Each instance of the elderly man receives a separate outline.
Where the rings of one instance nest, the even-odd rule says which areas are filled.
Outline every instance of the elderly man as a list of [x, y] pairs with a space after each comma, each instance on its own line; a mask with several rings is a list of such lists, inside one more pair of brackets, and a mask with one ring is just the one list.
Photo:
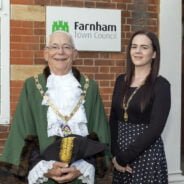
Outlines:
[[[19, 166], [21, 162], [21, 156], [25, 143], [24, 139], [29, 135], [33, 135], [38, 137], [40, 154], [42, 154], [47, 147], [54, 142], [56, 137], [65, 137], [71, 134], [76, 134], [84, 137], [92, 132], [96, 133], [101, 143], [109, 144], [109, 129], [104, 109], [99, 92], [97, 83], [94, 81], [89, 79], [72, 66], [72, 62], [77, 58], [77, 52], [73, 40], [70, 34], [62, 31], [58, 31], [51, 34], [49, 37], [48, 43], [44, 51], [44, 57], [48, 64], [45, 68], [42, 74], [30, 78], [25, 81], [24, 85], [14, 117], [11, 130], [2, 155], [1, 161], [10, 163], [14, 165]], [[93, 184], [94, 180], [95, 170], [93, 165], [83, 159], [78, 160], [69, 165], [64, 162], [53, 160], [46, 161], [42, 159], [32, 167], [28, 175], [28, 180], [30, 184], [39, 183], [65, 183], [69, 182], [76, 183], [82, 183]]]

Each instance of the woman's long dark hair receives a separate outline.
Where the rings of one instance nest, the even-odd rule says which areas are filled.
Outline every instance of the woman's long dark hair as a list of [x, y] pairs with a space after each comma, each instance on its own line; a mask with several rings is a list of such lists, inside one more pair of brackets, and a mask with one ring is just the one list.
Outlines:
[[148, 37], [151, 41], [152, 43], [153, 51], [155, 51], [156, 55], [157, 56], [153, 59], [152, 60], [151, 66], [151, 70], [145, 81], [145, 83], [143, 89], [145, 91], [144, 96], [141, 101], [141, 111], [143, 111], [148, 103], [151, 97], [152, 88], [155, 81], [158, 75], [160, 64], [160, 46], [158, 38], [153, 32], [148, 32], [144, 30], [140, 30], [140, 31], [135, 32], [132, 36], [129, 42], [127, 50], [127, 70], [124, 83], [123, 84], [122, 89], [123, 93], [123, 97], [125, 96], [128, 88], [130, 86], [134, 75], [135, 67], [132, 61], [131, 57], [130, 52], [132, 45], [132, 41], [136, 35], [144, 35]]

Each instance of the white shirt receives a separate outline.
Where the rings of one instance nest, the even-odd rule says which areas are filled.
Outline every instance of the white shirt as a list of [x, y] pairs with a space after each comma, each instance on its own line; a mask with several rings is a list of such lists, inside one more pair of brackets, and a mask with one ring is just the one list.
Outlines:
[[[59, 76], [52, 74], [48, 77], [46, 86], [48, 90], [46, 92], [47, 95], [52, 102], [62, 115], [69, 115], [73, 109], [76, 105], [80, 97], [82, 92], [81, 85], [76, 79], [73, 74], [71, 70], [69, 73], [63, 76]], [[47, 116], [48, 123], [47, 128], [48, 137], [53, 136], [57, 136], [64, 137], [64, 133], [61, 127], [67, 125], [70, 127], [72, 134], [76, 134], [79, 135], [84, 136], [88, 135], [87, 120], [84, 105], [84, 100], [76, 112], [67, 123], [62, 119], [56, 115], [56, 114], [50, 106], [48, 107]], [[46, 161], [42, 160], [33, 167], [33, 168], [29, 173], [28, 178], [29, 184], [39, 184], [49, 180], [43, 175], [49, 171], [48, 170], [52, 168], [55, 161]], [[83, 174], [79, 178], [84, 183], [90, 184], [94, 184], [95, 169], [93, 165], [81, 159], [71, 164], [74, 166]], [[48, 105], [48, 101], [44, 98], [41, 105]]]

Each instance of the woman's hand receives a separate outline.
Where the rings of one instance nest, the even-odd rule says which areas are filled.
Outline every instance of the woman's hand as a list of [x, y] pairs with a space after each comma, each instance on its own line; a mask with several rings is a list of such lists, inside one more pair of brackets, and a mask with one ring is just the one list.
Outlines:
[[53, 164], [53, 168], [49, 170], [47, 174], [45, 174], [45, 176], [54, 180], [59, 183], [62, 183], [69, 182], [75, 179], [81, 175], [80, 171], [78, 170], [74, 167], [68, 167], [68, 164], [61, 162], [56, 162]]
[[128, 164], [124, 167], [118, 164], [115, 157], [112, 159], [112, 162], [116, 170], [120, 172], [124, 172], [122, 173], [127, 172], [132, 173], [132, 169]]

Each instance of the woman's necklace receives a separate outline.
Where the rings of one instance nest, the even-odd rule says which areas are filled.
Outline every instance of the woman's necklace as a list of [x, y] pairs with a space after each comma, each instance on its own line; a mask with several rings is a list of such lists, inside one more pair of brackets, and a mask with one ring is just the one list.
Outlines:
[[141, 85], [135, 89], [128, 99], [127, 102], [125, 97], [124, 95], [123, 101], [123, 105], [122, 105], [124, 112], [123, 117], [125, 122], [129, 121], [128, 120], [128, 114], [127, 109], [128, 111], [129, 104], [133, 97], [137, 92], [143, 84]]

